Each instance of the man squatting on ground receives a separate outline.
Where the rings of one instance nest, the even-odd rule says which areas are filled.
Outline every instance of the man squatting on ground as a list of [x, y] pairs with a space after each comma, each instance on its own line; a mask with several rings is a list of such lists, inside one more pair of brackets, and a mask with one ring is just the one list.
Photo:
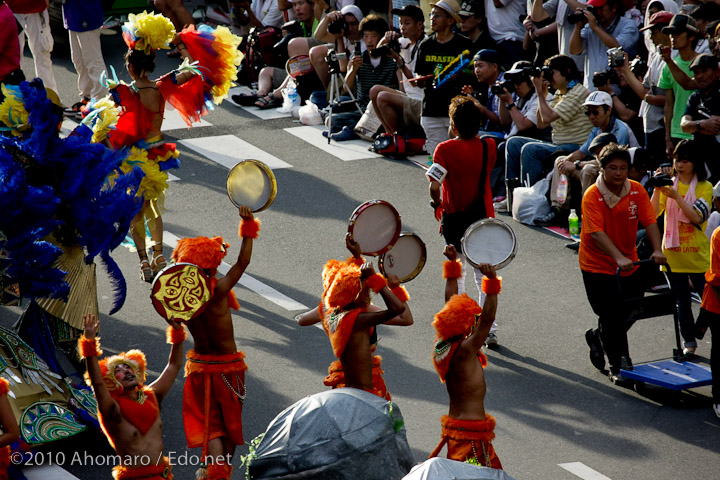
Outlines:
[[502, 470], [501, 463], [491, 443], [494, 436], [495, 418], [485, 413], [484, 402], [486, 391], [484, 369], [488, 358], [480, 351], [494, 322], [497, 306], [497, 296], [501, 289], [501, 277], [497, 277], [494, 267], [489, 264], [481, 264], [479, 269], [483, 273], [482, 290], [486, 294], [483, 309], [465, 293], [458, 295], [458, 279], [461, 275], [462, 263], [457, 260], [457, 251], [453, 245], [447, 245], [443, 253], [449, 259], [444, 263], [443, 275], [446, 280], [445, 295], [446, 303], [442, 310], [436, 314], [432, 323], [437, 333], [432, 354], [434, 366], [442, 382], [446, 384], [450, 402], [448, 415], [441, 417], [442, 439], [429, 457], [436, 457], [446, 443], [448, 447], [447, 458], [463, 462], [472, 459], [480, 465]]
[[209, 238], [205, 237], [185, 238], [179, 241], [171, 257], [176, 263], [187, 262], [199, 266], [211, 279], [211, 298], [202, 314], [188, 322], [188, 328], [193, 337], [194, 347], [187, 354], [183, 400], [183, 416], [188, 448], [202, 447], [202, 458], [208, 459], [208, 466], [198, 471], [198, 479], [218, 480], [231, 478], [232, 469], [231, 459], [237, 445], [243, 445], [242, 408], [246, 393], [244, 352], [238, 351], [235, 341], [230, 309], [239, 310], [239, 304], [232, 290], [250, 263], [253, 241], [259, 235], [260, 223], [245, 205], [238, 209], [242, 220], [239, 227], [239, 236], [243, 239], [237, 261], [223, 278], [216, 279], [217, 269], [227, 252], [229, 245], [220, 237]]
[[92, 386], [98, 405], [98, 417], [102, 430], [119, 457], [120, 465], [113, 467], [113, 476], [116, 480], [143, 479], [172, 479], [171, 466], [167, 457], [163, 457], [162, 423], [159, 410], [159, 405], [172, 386], [182, 365], [183, 343], [187, 335], [182, 325], [172, 320], [168, 320], [167, 340], [172, 346], [167, 365], [158, 379], [148, 386], [143, 385], [146, 378], [146, 359], [142, 351], [135, 349], [97, 361], [102, 352], [98, 338], [99, 320], [92, 314], [85, 314], [84, 319], [84, 333], [78, 341], [78, 351], [85, 360], [87, 368], [86, 378]]
[[[332, 259], [327, 262], [323, 269], [323, 294], [319, 307], [299, 317], [298, 321], [301, 326], [312, 325], [320, 321], [330, 340], [333, 352], [338, 359], [329, 366], [329, 374], [325, 379], [324, 384], [335, 388], [352, 387], [367, 391], [387, 400], [391, 399], [382, 374], [381, 357], [374, 354], [377, 344], [377, 326], [381, 324], [403, 326], [413, 325], [413, 318], [407, 303], [410, 297], [404, 287], [400, 286], [398, 276], [390, 275], [387, 280], [375, 272], [371, 263], [365, 263], [358, 244], [347, 233], [346, 246], [352, 255], [344, 262]], [[388, 307], [384, 310], [371, 304], [371, 291], [380, 294]]]

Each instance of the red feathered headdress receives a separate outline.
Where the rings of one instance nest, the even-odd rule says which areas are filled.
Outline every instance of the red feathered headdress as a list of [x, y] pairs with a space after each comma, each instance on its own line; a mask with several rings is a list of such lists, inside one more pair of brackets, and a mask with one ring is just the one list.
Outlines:
[[435, 316], [432, 324], [436, 331], [438, 336], [444, 340], [459, 336], [463, 337], [470, 333], [477, 320], [476, 316], [482, 312], [481, 307], [472, 299], [466, 293], [459, 295], [454, 295]]
[[184, 238], [179, 241], [172, 254], [172, 259], [176, 262], [185, 262], [194, 264], [202, 269], [209, 270], [214, 274], [223, 259], [227, 255], [227, 250], [230, 246], [227, 242], [226, 244], [221, 236], [210, 238], [206, 237]]

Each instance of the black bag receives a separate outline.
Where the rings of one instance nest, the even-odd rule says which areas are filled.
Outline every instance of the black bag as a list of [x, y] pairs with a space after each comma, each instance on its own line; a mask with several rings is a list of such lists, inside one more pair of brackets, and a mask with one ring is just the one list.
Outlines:
[[426, 139], [419, 137], [410, 138], [397, 133], [393, 134], [382, 133], [376, 137], [372, 148], [374, 152], [379, 154], [397, 159], [403, 159], [410, 155], [422, 153]]

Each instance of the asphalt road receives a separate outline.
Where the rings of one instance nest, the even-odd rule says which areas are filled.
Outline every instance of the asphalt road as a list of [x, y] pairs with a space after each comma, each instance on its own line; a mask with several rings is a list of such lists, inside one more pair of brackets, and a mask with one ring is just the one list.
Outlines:
[[[583, 332], [597, 322], [586, 299], [576, 255], [564, 247], [566, 241], [542, 229], [527, 227], [501, 215], [516, 231], [519, 249], [515, 260], [501, 272], [504, 282], [498, 309], [500, 349], [488, 352], [486, 411], [497, 418], [495, 447], [507, 472], [518, 479], [662, 479], [690, 477], [696, 480], [717, 478], [720, 464], [720, 421], [712, 413], [709, 387], [676, 394], [652, 387], [643, 395], [614, 386], [589, 363]], [[270, 209], [257, 215], [264, 223], [247, 274], [308, 308], [316, 306], [321, 290], [321, 270], [325, 260], [346, 257], [343, 238], [350, 213], [363, 201], [378, 198], [391, 202], [402, 215], [403, 229], [420, 235], [427, 245], [428, 261], [422, 274], [408, 284], [415, 324], [406, 328], [380, 327], [378, 353], [382, 356], [387, 384], [404, 416], [408, 439], [418, 462], [424, 460], [440, 439], [439, 417], [447, 412], [447, 396], [429, 360], [434, 334], [430, 321], [443, 304], [442, 241], [428, 204], [427, 183], [421, 169], [409, 162], [377, 158], [343, 161], [282, 129], [299, 126], [289, 118], [264, 121], [226, 102], [206, 118], [213, 125], [167, 132], [168, 141], [176, 141], [223, 135], [235, 136], [293, 166], [275, 170], [279, 195]], [[326, 389], [322, 382], [333, 356], [327, 338], [319, 328], [300, 328], [292, 318], [302, 310], [289, 310], [240, 285], [236, 290], [242, 309], [233, 316], [237, 346], [247, 354], [247, 396], [243, 413], [246, 442], [263, 432], [274, 416], [300, 398]], [[225, 196], [226, 167], [180, 144], [182, 164], [166, 195], [165, 230], [177, 236], [221, 235], [232, 244], [227, 260], [231, 264], [239, 248], [237, 211]], [[150, 379], [156, 377], [165, 365], [169, 348], [165, 343], [165, 324], [149, 303], [149, 286], [138, 279], [137, 255], [122, 247], [113, 253], [128, 281], [128, 298], [123, 309], [110, 318], [111, 294], [106, 277], [99, 269], [99, 290], [103, 345], [106, 354], [139, 347], [147, 353]], [[640, 321], [629, 333], [632, 357], [635, 364], [670, 356], [674, 343], [670, 316]], [[77, 455], [108, 455], [112, 452], [100, 434], [92, 433], [47, 448], [50, 452], [65, 451], [64, 469], [80, 479], [110, 478], [109, 467], [69, 461]], [[179, 378], [162, 406], [165, 450], [177, 457], [186, 453], [181, 410], [183, 379]], [[62, 101], [67, 105], [76, 102], [75, 74], [67, 52], [56, 52], [53, 57]], [[107, 63], [121, 72], [124, 47], [119, 36], [102, 38]], [[193, 479], [196, 466], [179, 464], [174, 467], [175, 479]], [[17, 309], [0, 306], [0, 325], [9, 326], [18, 316]], [[166, 72], [176, 64], [159, 55], [157, 74]], [[707, 357], [710, 350], [710, 335], [701, 342], [697, 354]], [[248, 448], [243, 445], [233, 459], [237, 469]], [[26, 73], [33, 71], [28, 51], [23, 63]], [[477, 291], [469, 279], [468, 289], [474, 297]]]

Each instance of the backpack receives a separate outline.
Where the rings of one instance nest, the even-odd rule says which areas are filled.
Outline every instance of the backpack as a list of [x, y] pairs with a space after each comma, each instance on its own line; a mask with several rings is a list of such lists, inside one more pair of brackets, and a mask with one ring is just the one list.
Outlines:
[[403, 135], [397, 133], [393, 134], [382, 133], [376, 137], [371, 150], [379, 154], [397, 159], [405, 159], [408, 155], [419, 154], [423, 152], [424, 146], [426, 138], [414, 137], [409, 138]]

